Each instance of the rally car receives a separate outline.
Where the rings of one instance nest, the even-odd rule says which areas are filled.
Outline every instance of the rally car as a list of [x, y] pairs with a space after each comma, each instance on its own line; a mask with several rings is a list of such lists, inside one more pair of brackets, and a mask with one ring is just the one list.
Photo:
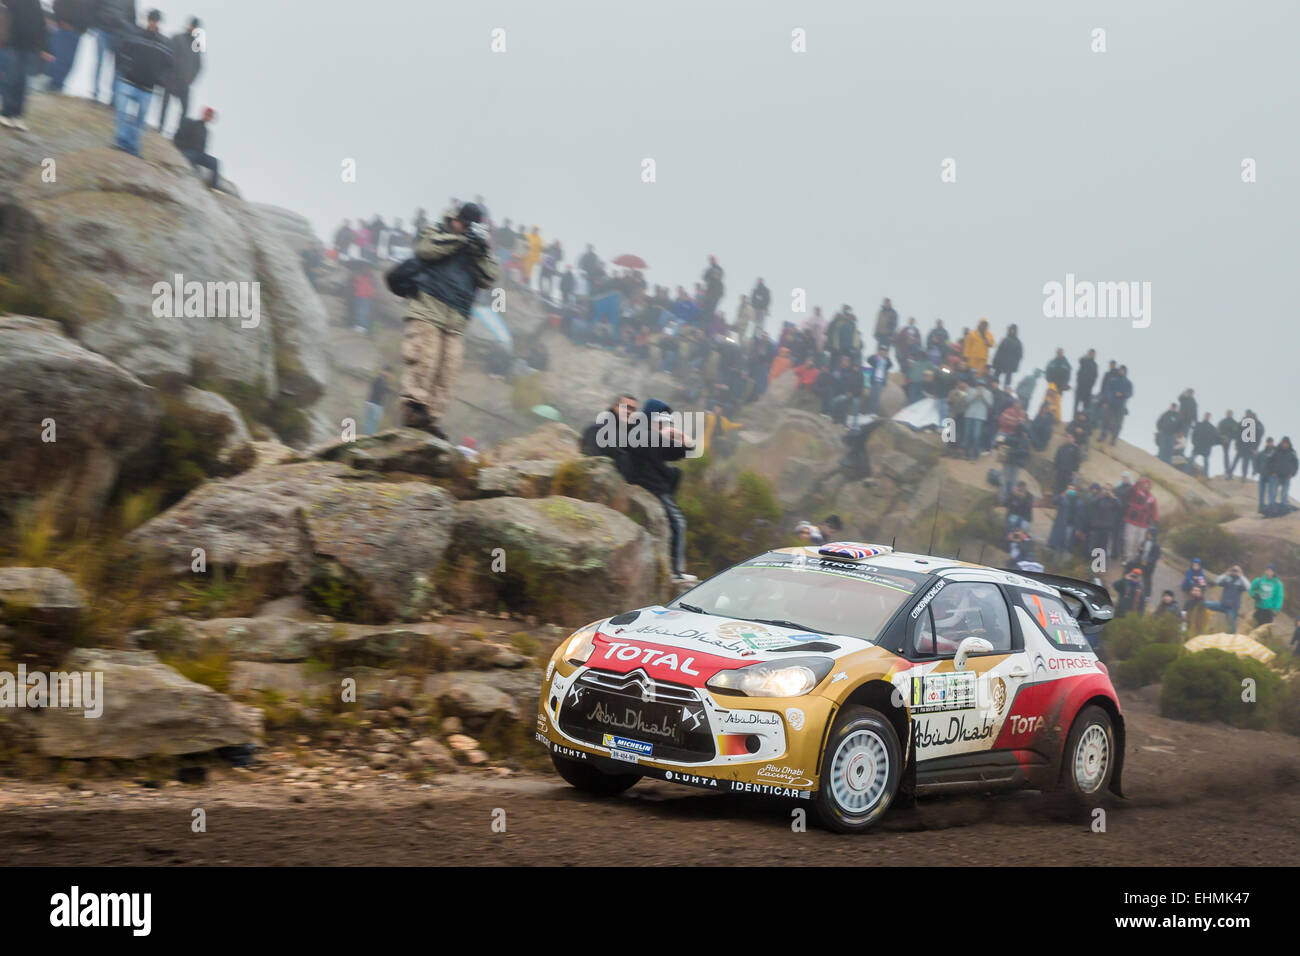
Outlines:
[[1114, 613], [1105, 587], [1049, 574], [998, 569], [863, 543], [776, 549], [740, 563], [692, 588], [668, 605], [648, 607], [589, 624], [560, 644], [547, 667], [537, 714], [537, 740], [549, 749], [558, 774], [580, 790], [605, 795], [619, 793], [646, 776], [713, 790], [771, 795], [809, 802], [828, 827], [841, 832], [864, 831], [892, 805], [937, 790], [1014, 788], [1063, 789], [1080, 802], [1093, 800], [1108, 790], [1120, 795], [1125, 733], [1117, 695], [1089, 640]]

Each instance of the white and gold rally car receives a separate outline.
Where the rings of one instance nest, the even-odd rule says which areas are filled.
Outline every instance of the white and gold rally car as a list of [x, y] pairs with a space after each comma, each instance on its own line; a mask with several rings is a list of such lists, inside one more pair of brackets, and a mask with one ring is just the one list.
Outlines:
[[1120, 788], [1125, 729], [1115, 690], [1088, 640], [1114, 613], [1105, 588], [1068, 578], [997, 569], [863, 543], [777, 549], [740, 563], [694, 587], [672, 603], [624, 613], [583, 627], [560, 645], [546, 669], [537, 716], [537, 734], [564, 780], [586, 792], [615, 795], [646, 776], [714, 790], [764, 794], [810, 801], [828, 827], [845, 833], [865, 830], [895, 802], [923, 793], [964, 788], [1061, 788], [1083, 801]]

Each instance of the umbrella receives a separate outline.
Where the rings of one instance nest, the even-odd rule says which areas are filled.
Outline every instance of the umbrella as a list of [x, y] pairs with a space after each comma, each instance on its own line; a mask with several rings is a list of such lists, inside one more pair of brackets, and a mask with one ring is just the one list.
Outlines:
[[1275, 652], [1250, 636], [1227, 633], [1199, 635], [1184, 644], [1187, 650], [1194, 652], [1211, 648], [1221, 650], [1240, 656], [1250, 657], [1266, 664], [1276, 656]]
[[613, 264], [628, 268], [643, 270], [648, 268], [647, 264], [641, 257], [630, 254], [623, 254], [612, 260]]
[[562, 416], [560, 412], [552, 406], [548, 405], [536, 405], [531, 408], [532, 412], [540, 417], [555, 421], [562, 421]]

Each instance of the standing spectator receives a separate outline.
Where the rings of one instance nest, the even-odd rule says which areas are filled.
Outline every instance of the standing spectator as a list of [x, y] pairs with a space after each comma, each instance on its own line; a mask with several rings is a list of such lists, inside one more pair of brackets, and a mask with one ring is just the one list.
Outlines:
[[1024, 481], [1017, 481], [1011, 494], [1007, 497], [1005, 502], [1007, 509], [1007, 530], [1029, 530], [1033, 520], [1033, 497]]
[[207, 168], [211, 174], [211, 188], [220, 189], [219, 161], [207, 151], [207, 137], [209, 124], [216, 121], [216, 112], [209, 107], [203, 110], [201, 118], [197, 119], [182, 117], [173, 141], [177, 148], [189, 161], [194, 168]]
[[936, 319], [935, 325], [927, 335], [925, 345], [932, 361], [941, 365], [949, 345], [949, 334], [941, 319]]
[[1156, 420], [1156, 441], [1159, 460], [1172, 465], [1173, 450], [1176, 436], [1180, 429], [1180, 415], [1177, 403], [1170, 403], [1169, 408]]
[[1194, 588], [1199, 589], [1203, 593], [1209, 588], [1209, 580], [1200, 557], [1194, 557], [1184, 574], [1180, 587], [1184, 594], [1190, 594]]
[[1045, 376], [1049, 384], [1055, 385], [1058, 391], [1062, 394], [1068, 389], [1071, 375], [1071, 368], [1062, 348], [1058, 348], [1053, 358], [1045, 368]]
[[[586, 251], [578, 262], [579, 271], [583, 274], [587, 282], [588, 293], [593, 292], [604, 275], [604, 268], [592, 245], [588, 244]], [[506, 220], [506, 225], [508, 230], [510, 220]], [[503, 256], [507, 254], [507, 250], [503, 250]]]
[[1085, 355], [1079, 359], [1076, 374], [1076, 392], [1074, 404], [1076, 415], [1080, 409], [1087, 410], [1092, 397], [1092, 391], [1097, 379], [1098, 371], [1095, 349], [1089, 349]]
[[976, 459], [981, 452], [983, 430], [991, 412], [993, 403], [992, 396], [985, 379], [980, 378], [970, 392], [966, 403], [965, 418], [964, 450], [968, 459]]
[[893, 342], [898, 325], [898, 312], [893, 308], [889, 298], [885, 298], [878, 312], [874, 333], [875, 339], [878, 345], [884, 345], [887, 349]]
[[1016, 386], [1016, 394], [1027, 415], [1032, 403], [1032, 399], [1037, 387], [1038, 380], [1042, 375], [1042, 371], [1037, 369], [1021, 379]]
[[1240, 433], [1239, 425], [1231, 410], [1227, 410], [1224, 417], [1217, 423], [1217, 429], [1219, 440], [1223, 453], [1224, 472], [1226, 477], [1231, 478], [1230, 465], [1231, 461], [1230, 454], [1232, 444], [1238, 437]]
[[386, 404], [391, 392], [391, 386], [392, 366], [385, 366], [372, 381], [366, 405], [366, 412], [363, 428], [363, 435], [373, 435], [378, 427]]
[[888, 344], [883, 344], [878, 347], [877, 353], [868, 359], [870, 388], [867, 404], [867, 413], [879, 416], [881, 395], [887, 383], [889, 371], [893, 364], [888, 354], [889, 350]]
[[38, 0], [8, 0], [7, 12], [8, 36], [0, 50], [0, 127], [22, 131], [29, 129], [22, 118], [25, 110], [29, 76], [38, 72], [42, 57], [46, 57], [47, 33], [45, 17]]
[[1203, 458], [1204, 476], [1209, 477], [1209, 457], [1212, 450], [1220, 441], [1220, 435], [1212, 421], [1212, 416], [1211, 412], [1206, 412], [1202, 420], [1196, 424], [1191, 434], [1192, 452], [1192, 460]]
[[173, 67], [166, 81], [158, 129], [163, 132], [171, 100], [175, 98], [178, 102], [181, 122], [188, 117], [190, 90], [202, 69], [201, 22], [197, 17], [192, 16], [186, 29], [169, 40], [173, 58]]
[[1282, 581], [1276, 575], [1276, 567], [1270, 563], [1265, 570], [1264, 574], [1251, 582], [1250, 594], [1255, 603], [1254, 620], [1256, 627], [1271, 623], [1282, 606], [1284, 599], [1284, 589]]
[[1090, 507], [1088, 516], [1087, 537], [1085, 547], [1090, 557], [1099, 550], [1106, 559], [1104, 567], [1109, 565], [1110, 544], [1114, 525], [1121, 516], [1121, 506], [1112, 486], [1108, 483], [1103, 486]]
[[1269, 502], [1271, 501], [1273, 493], [1272, 489], [1274, 481], [1272, 473], [1272, 459], [1276, 451], [1273, 437], [1268, 437], [1265, 441], [1264, 447], [1256, 453], [1254, 464], [1258, 480], [1258, 513], [1267, 515]]
[[83, 35], [90, 25], [89, 0], [55, 0], [53, 7], [55, 30], [49, 40], [49, 46], [52, 57], [48, 64], [48, 91], [57, 93], [62, 92], [67, 77], [73, 67], [80, 42]]
[[754, 313], [756, 327], [765, 328], [766, 319], [770, 312], [771, 294], [762, 277], [759, 277], [749, 297]]
[[408, 301], [401, 350], [404, 367], [402, 379], [402, 424], [425, 430], [445, 440], [446, 436], [437, 424], [446, 408], [463, 358], [463, 337], [477, 290], [491, 287], [499, 275], [499, 267], [482, 233], [474, 228], [481, 222], [481, 210], [472, 203], [466, 203], [452, 216], [435, 225], [426, 225], [416, 242], [415, 255], [427, 264], [417, 277], [418, 293]]
[[113, 146], [136, 156], [140, 155], [140, 135], [154, 97], [154, 89], [163, 83], [172, 68], [172, 51], [160, 32], [161, 14], [156, 10], [150, 10], [145, 28], [134, 27], [121, 38], [116, 48], [116, 129]]
[[1197, 402], [1192, 388], [1188, 388], [1181, 393], [1178, 400], [1179, 412], [1179, 431], [1187, 434], [1197, 422]]
[[527, 287], [531, 287], [532, 272], [540, 260], [544, 249], [544, 242], [540, 234], [538, 226], [534, 225], [526, 238], [526, 250], [523, 262], [523, 284]]
[[1145, 584], [1141, 568], [1132, 568], [1120, 579], [1115, 584], [1117, 598], [1115, 612], [1117, 618], [1131, 613], [1141, 615], [1141, 610], [1145, 602], [1146, 594]]
[[376, 290], [375, 284], [369, 267], [363, 265], [356, 270], [352, 286], [352, 318], [354, 331], [366, 334], [370, 333], [371, 323], [372, 303]]
[[710, 255], [708, 265], [702, 275], [704, 291], [700, 306], [700, 310], [705, 317], [706, 323], [712, 319], [725, 290], [724, 281], [724, 270], [718, 263], [715, 255]]
[[1284, 436], [1278, 443], [1269, 459], [1269, 469], [1272, 480], [1270, 486], [1270, 498], [1266, 513], [1271, 516], [1284, 515], [1290, 510], [1289, 499], [1289, 488], [1292, 478], [1296, 475], [1299, 462], [1289, 436]]
[[345, 219], [335, 233], [332, 240], [334, 250], [340, 259], [346, 259], [350, 248], [354, 241], [354, 233], [351, 227], [350, 220]]
[[1205, 601], [1205, 608], [1222, 612], [1228, 623], [1228, 631], [1235, 634], [1242, 596], [1250, 591], [1251, 583], [1244, 575], [1240, 566], [1234, 564], [1224, 573], [1218, 576], [1212, 583], [1222, 588], [1219, 601]]
[[857, 326], [857, 320], [851, 308], [846, 304], [843, 309], [835, 314], [827, 327], [825, 336], [826, 348], [830, 353], [832, 362], [836, 362], [840, 357], [847, 356], [855, 367], [860, 364], [861, 346], [862, 342]]
[[1185, 621], [1185, 614], [1176, 602], [1174, 592], [1166, 588], [1162, 593], [1161, 598], [1154, 610], [1152, 616], [1156, 617], [1166, 615], [1174, 617], [1179, 623], [1181, 627]]
[[563, 275], [560, 281], [561, 300], [564, 307], [568, 307], [571, 303], [573, 299], [576, 282], [571, 266], [567, 266]]
[[1002, 469], [1001, 497], [1004, 503], [1010, 496], [1012, 487], [1024, 483], [1017, 480], [1020, 470], [1028, 465], [1031, 447], [1027, 424], [1021, 419], [1005, 437], [1005, 458]]
[[1153, 526], [1148, 528], [1136, 555], [1133, 560], [1143, 569], [1144, 579], [1148, 583], [1154, 581], [1154, 573], [1156, 565], [1162, 553], [1162, 548], [1159, 542], [1157, 528]]
[[1247, 409], [1239, 424], [1239, 430], [1235, 440], [1236, 455], [1227, 476], [1230, 480], [1239, 462], [1242, 466], [1242, 481], [1247, 480], [1254, 465], [1255, 456], [1260, 447], [1264, 433], [1263, 427], [1251, 409]]
[[668, 422], [671, 408], [660, 400], [650, 398], [641, 411], [649, 420], [649, 427], [659, 431], [658, 441], [641, 443], [624, 449], [625, 463], [620, 470], [627, 482], [646, 488], [659, 499], [664, 508], [670, 526], [670, 554], [673, 578], [675, 583], [692, 583], [698, 579], [686, 572], [686, 520], [674, 498], [683, 474], [679, 469], [667, 465], [667, 461], [683, 459], [694, 444]]
[[1075, 484], [1071, 481], [1064, 492], [1055, 497], [1056, 512], [1048, 539], [1048, 547], [1062, 555], [1073, 552], [1075, 533], [1079, 526], [1082, 510], [1083, 502]]
[[751, 325], [756, 323], [757, 315], [755, 307], [751, 303], [748, 295], [741, 294], [735, 322], [732, 328], [738, 342], [744, 342]]
[[1125, 534], [1122, 560], [1126, 560], [1137, 553], [1148, 529], [1158, 522], [1158, 506], [1155, 498], [1151, 491], [1151, 479], [1142, 476], [1129, 494], [1125, 518]]
[[1127, 376], [1127, 366], [1120, 366], [1111, 378], [1102, 395], [1102, 403], [1105, 409], [1102, 425], [1099, 434], [1099, 446], [1108, 433], [1110, 436], [1110, 444], [1115, 446], [1127, 413], [1127, 401], [1132, 397], [1133, 391], [1132, 385]]
[[1008, 328], [1006, 335], [997, 348], [992, 361], [993, 379], [995, 383], [1002, 379], [1008, 388], [1012, 382], [1012, 377], [1019, 369], [1023, 356], [1023, 345], [1018, 336], [1018, 326], [1012, 323]]
[[981, 318], [976, 329], [969, 332], [964, 338], [962, 345], [962, 356], [976, 376], [982, 376], [987, 366], [990, 353], [995, 344], [995, 338], [989, 330], [989, 324], [987, 319]]
[[1072, 482], [1073, 478], [1081, 463], [1081, 458], [1078, 446], [1072, 434], [1067, 431], [1054, 457], [1054, 492], [1059, 494]]
[[97, 52], [92, 83], [91, 101], [100, 102], [100, 83], [107, 54], [112, 54], [114, 58], [113, 77], [106, 83], [110, 104], [115, 101], [118, 69], [116, 62], [117, 49], [121, 41], [136, 29], [137, 14], [135, 0], [94, 0], [93, 13], [91, 23], [96, 39]]
[[1126, 470], [1121, 473], [1120, 481], [1115, 487], [1116, 498], [1120, 502], [1121, 512], [1116, 523], [1109, 553], [1123, 560], [1127, 510], [1134, 487], [1130, 473]]

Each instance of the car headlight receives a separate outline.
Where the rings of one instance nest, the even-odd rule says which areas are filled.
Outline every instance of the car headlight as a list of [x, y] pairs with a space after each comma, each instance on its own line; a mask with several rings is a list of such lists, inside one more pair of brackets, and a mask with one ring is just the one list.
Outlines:
[[564, 658], [568, 663], [577, 665], [585, 663], [594, 651], [594, 637], [596, 633], [596, 627], [588, 627], [574, 633], [569, 640], [564, 650]]
[[706, 684], [709, 689], [726, 693], [757, 697], [790, 697], [804, 695], [813, 689], [831, 670], [834, 662], [831, 658], [808, 657], [785, 660], [762, 662], [745, 667], [720, 672]]

